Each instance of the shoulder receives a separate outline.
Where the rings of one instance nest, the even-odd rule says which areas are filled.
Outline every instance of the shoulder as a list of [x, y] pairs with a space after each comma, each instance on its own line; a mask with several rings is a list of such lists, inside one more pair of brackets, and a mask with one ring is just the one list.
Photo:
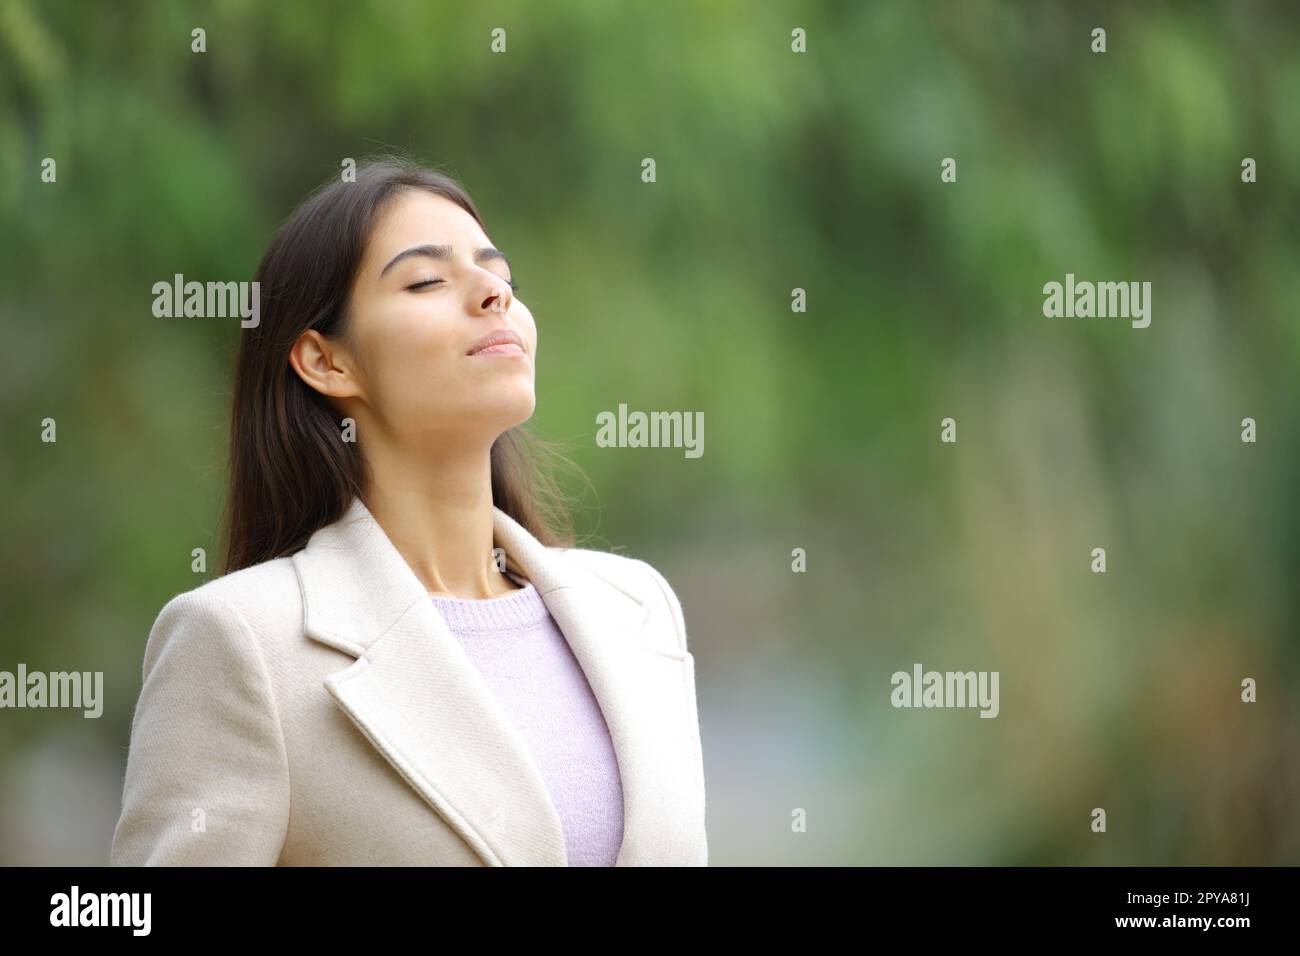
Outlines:
[[664, 575], [648, 562], [630, 556], [583, 548], [556, 548], [551, 550], [599, 577], [648, 607], [662, 609], [668, 616], [677, 634], [681, 651], [687, 651], [686, 632], [681, 604], [676, 594]]
[[671, 593], [671, 589], [662, 574], [646, 561], [625, 555], [584, 548], [552, 548], [552, 552], [598, 576], [635, 597], [642, 600], [663, 599]]
[[157, 615], [146, 652], [146, 663], [159, 649], [164, 640], [191, 634], [210, 639], [223, 639], [233, 644], [276, 633], [292, 633], [295, 628], [301, 628], [302, 612], [296, 573], [290, 557], [271, 560], [224, 575], [170, 597]]
[[259, 618], [288, 603], [285, 597], [297, 595], [298, 589], [297, 574], [290, 557], [282, 557], [247, 567], [213, 579], [192, 589], [174, 595], [163, 609], [174, 606], [201, 609], [224, 608], [242, 613], [253, 618]]

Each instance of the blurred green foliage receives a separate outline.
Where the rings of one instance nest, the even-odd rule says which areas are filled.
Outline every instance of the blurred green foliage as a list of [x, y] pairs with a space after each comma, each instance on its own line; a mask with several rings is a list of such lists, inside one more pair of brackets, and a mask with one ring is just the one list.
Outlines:
[[[168, 278], [249, 279], [276, 224], [345, 158], [400, 148], [462, 179], [511, 262], [540, 331], [538, 432], [568, 442], [595, 486], [583, 526], [661, 569], [682, 598], [699, 675], [713, 863], [1300, 863], [1300, 660], [1300, 452], [1297, 187], [1300, 18], [1287, 3], [709, 2], [565, 3], [0, 2], [0, 312], [8, 361], [0, 384], [6, 529], [0, 551], [0, 668], [105, 670], [108, 698], [102, 721], [52, 711], [0, 713], [0, 863], [105, 861], [146, 633], [165, 599], [204, 580], [190, 571], [191, 548], [206, 547], [214, 566], [235, 321], [153, 318], [151, 284]], [[942, 670], [1000, 670], [1001, 715], [891, 709], [889, 675], [916, 662]], [[1153, 282], [1153, 324], [1043, 318], [1041, 287], [1070, 271], [1081, 278]], [[618, 407], [705, 412], [705, 454], [595, 447], [595, 415]], [[1239, 702], [1241, 678], [1259, 681], [1259, 703]], [[1108, 549], [1108, 573], [1089, 573], [1090, 550]], [[957, 420], [958, 444], [939, 443], [939, 421]], [[1091, 808], [1107, 808], [1108, 833], [1090, 832]], [[790, 573], [793, 547], [808, 549], [808, 573]], [[1245, 416], [1259, 421], [1257, 445], [1238, 437]], [[958, 160], [958, 182], [940, 183], [942, 158]], [[1107, 53], [1089, 52], [1094, 26], [1108, 30]], [[792, 28], [807, 30], [807, 54], [790, 52]], [[57, 159], [57, 183], [40, 182], [42, 158]], [[57, 420], [57, 444], [39, 441], [43, 418]], [[1258, 161], [1258, 183], [1239, 180], [1245, 156]], [[791, 312], [791, 289], [807, 289], [808, 312]], [[507, 52], [490, 52], [493, 28], [507, 29]], [[206, 29], [207, 53], [190, 52], [193, 28]], [[808, 832], [790, 832], [794, 808], [808, 812]], [[640, 181], [643, 158], [656, 159], [657, 183]]]

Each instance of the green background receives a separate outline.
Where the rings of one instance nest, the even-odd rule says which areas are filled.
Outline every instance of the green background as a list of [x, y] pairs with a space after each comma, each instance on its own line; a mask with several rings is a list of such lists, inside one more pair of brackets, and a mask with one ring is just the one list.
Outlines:
[[[0, 578], [0, 670], [103, 670], [108, 700], [99, 721], [72, 711], [0, 711], [0, 863], [106, 863], [146, 635], [166, 599], [211, 577], [190, 572], [191, 548], [205, 547], [214, 568], [236, 320], [153, 318], [151, 285], [172, 278], [249, 280], [277, 223], [344, 160], [396, 148], [458, 177], [472, 193], [540, 329], [537, 432], [564, 443], [589, 478], [579, 527], [662, 570], [682, 601], [697, 670], [712, 864], [1300, 864], [1300, 691], [1296, 690], [1300, 586], [1300, 411], [1296, 399], [1300, 21], [1288, 3], [701, 2], [53, 3], [0, 0], [0, 319], [3, 323]], [[1000, 671], [1001, 715], [890, 707], [890, 674], [919, 662], [929, 669]], [[1152, 324], [1042, 316], [1042, 286], [1070, 272], [1080, 279], [1152, 282]], [[704, 450], [597, 448], [595, 415], [618, 408], [704, 412]], [[1108, 573], [1090, 573], [1092, 548], [1107, 548]], [[957, 420], [958, 442], [939, 442], [942, 418]], [[957, 183], [939, 181], [942, 158], [957, 159]], [[1258, 161], [1258, 183], [1241, 183], [1242, 158]], [[57, 159], [57, 183], [40, 182], [42, 158]], [[1258, 443], [1239, 440], [1244, 417], [1258, 421]], [[1258, 703], [1239, 700], [1244, 677], [1258, 681]], [[207, 53], [190, 52], [192, 28], [206, 29]], [[1092, 808], [1107, 810], [1107, 833], [1090, 831]], [[791, 573], [794, 547], [807, 549], [808, 572]], [[793, 28], [807, 30], [807, 53], [790, 52]], [[1096, 26], [1107, 29], [1107, 53], [1089, 51]], [[57, 443], [39, 440], [44, 417], [57, 420]], [[792, 289], [807, 290], [807, 313], [791, 312]], [[495, 27], [507, 30], [507, 52], [490, 52]], [[641, 182], [643, 158], [656, 159], [657, 182]]]

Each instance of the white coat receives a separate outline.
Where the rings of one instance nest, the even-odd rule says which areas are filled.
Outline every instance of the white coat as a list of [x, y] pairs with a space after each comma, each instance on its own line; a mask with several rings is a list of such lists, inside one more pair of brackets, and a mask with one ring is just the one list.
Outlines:
[[[425, 589], [359, 498], [339, 520], [317, 531], [302, 550], [216, 579], [170, 600], [160, 613], [145, 646], [142, 690], [133, 716], [121, 811], [110, 852], [111, 865], [568, 865], [561, 823], [529, 748], [429, 600]], [[505, 551], [508, 567], [533, 583], [582, 667], [607, 722], [621, 777], [625, 826], [616, 865], [707, 865], [704, 777], [695, 688], [695, 669], [678, 600], [662, 575], [641, 560], [592, 550], [548, 548], [502, 511], [494, 509], [494, 544]]]

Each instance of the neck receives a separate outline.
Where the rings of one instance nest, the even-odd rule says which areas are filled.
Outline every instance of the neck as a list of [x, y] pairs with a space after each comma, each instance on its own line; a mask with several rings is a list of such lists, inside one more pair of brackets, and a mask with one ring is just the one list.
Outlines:
[[494, 528], [489, 444], [485, 447], [440, 449], [436, 456], [397, 455], [384, 448], [368, 449], [369, 479], [363, 493], [364, 503], [428, 593], [471, 599], [489, 598], [514, 591], [516, 586], [499, 570], [493, 558]]

